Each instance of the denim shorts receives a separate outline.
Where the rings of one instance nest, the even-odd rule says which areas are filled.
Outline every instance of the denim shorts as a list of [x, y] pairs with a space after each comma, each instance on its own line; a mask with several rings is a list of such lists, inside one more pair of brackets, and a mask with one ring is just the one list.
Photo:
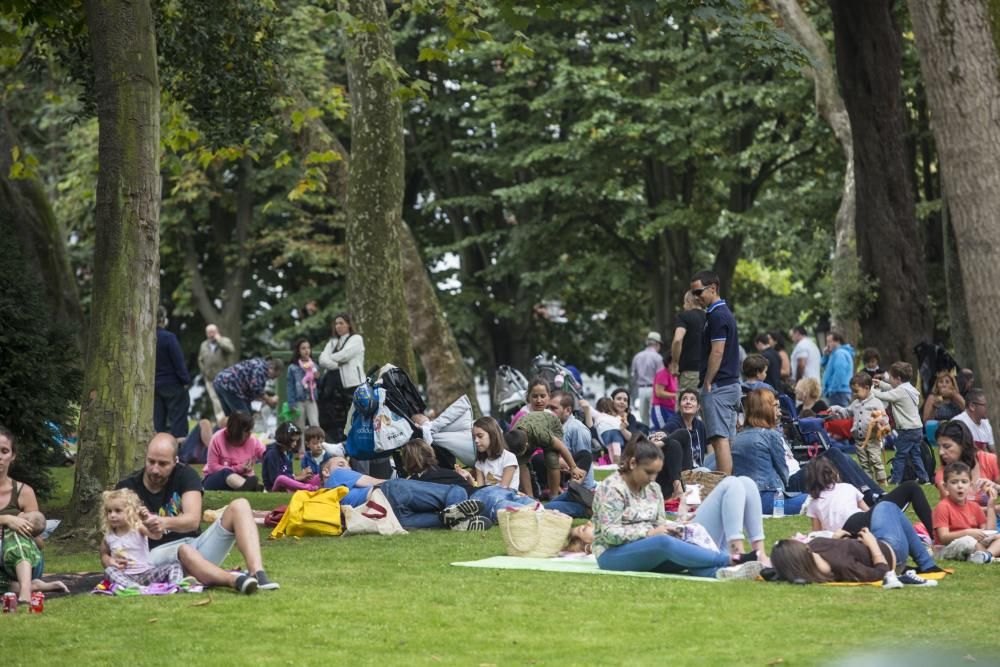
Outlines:
[[163, 565], [178, 559], [177, 552], [181, 546], [187, 544], [193, 546], [196, 551], [207, 560], [216, 565], [221, 565], [231, 550], [235, 542], [235, 534], [225, 529], [221, 524], [222, 518], [221, 515], [210, 527], [196, 537], [188, 537], [175, 540], [159, 545], [150, 551], [150, 561], [155, 566]]
[[715, 386], [711, 392], [707, 392], [702, 388], [700, 394], [701, 408], [705, 423], [708, 438], [724, 437], [732, 441], [736, 433], [737, 414], [741, 409], [741, 388], [739, 382], [724, 386]]

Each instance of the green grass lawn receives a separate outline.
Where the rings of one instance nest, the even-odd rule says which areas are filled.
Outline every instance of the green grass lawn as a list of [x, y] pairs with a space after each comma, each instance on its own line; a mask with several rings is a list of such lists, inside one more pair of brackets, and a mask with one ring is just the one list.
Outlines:
[[[980, 661], [998, 654], [996, 620], [1000, 615], [1000, 599], [995, 595], [1000, 567], [954, 564], [956, 572], [936, 588], [887, 591], [870, 587], [843, 588], [743, 582], [712, 584], [672, 580], [457, 568], [448, 563], [503, 554], [502, 539], [496, 529], [482, 534], [427, 530], [389, 538], [370, 536], [269, 541], [261, 530], [265, 563], [282, 590], [241, 597], [226, 589], [203, 594], [119, 599], [85, 595], [48, 601], [44, 615], [0, 616], [0, 665], [116, 664], [224, 665], [253, 663], [301, 665], [532, 665], [661, 664], [812, 665], [858, 650], [905, 649], [918, 654], [942, 646], [955, 661], [970, 654]], [[98, 553], [74, 553], [56, 540], [46, 551], [47, 572], [99, 570]], [[806, 519], [792, 517], [764, 522], [769, 541], [807, 530]], [[288, 500], [285, 494], [250, 494], [254, 506], [265, 510]], [[220, 507], [229, 494], [207, 493], [205, 507]], [[63, 490], [73, 483], [70, 468], [55, 471]], [[225, 566], [241, 566], [232, 555]], [[907, 664], [901, 659], [881, 664]]]

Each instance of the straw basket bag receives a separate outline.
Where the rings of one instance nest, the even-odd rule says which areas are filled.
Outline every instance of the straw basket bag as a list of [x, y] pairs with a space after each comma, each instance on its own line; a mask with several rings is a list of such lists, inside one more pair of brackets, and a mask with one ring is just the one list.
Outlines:
[[507, 554], [511, 556], [537, 558], [550, 558], [558, 555], [566, 541], [572, 524], [572, 518], [558, 511], [541, 509], [537, 511], [527, 508], [516, 510], [498, 510], [497, 515], [502, 537], [506, 546]]
[[682, 482], [686, 485], [692, 485], [697, 484], [701, 486], [700, 495], [702, 499], [706, 498], [717, 485], [727, 476], [725, 473], [715, 471], [711, 472], [703, 471], [687, 470], [681, 472]]

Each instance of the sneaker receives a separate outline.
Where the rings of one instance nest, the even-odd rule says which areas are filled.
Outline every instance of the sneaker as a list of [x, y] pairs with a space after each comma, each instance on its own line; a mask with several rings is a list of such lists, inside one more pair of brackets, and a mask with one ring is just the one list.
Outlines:
[[962, 561], [966, 560], [974, 553], [977, 543], [974, 537], [969, 536], [965, 536], [952, 541], [940, 551], [939, 558], [949, 560], [957, 560]]
[[260, 590], [276, 590], [280, 588], [280, 585], [276, 582], [270, 580], [264, 570], [260, 570], [255, 573], [254, 577], [257, 581]]
[[717, 579], [724, 580], [746, 580], [751, 581], [756, 579], [764, 568], [763, 564], [758, 561], [749, 561], [738, 565], [718, 569], [715, 575]]
[[485, 531], [491, 528], [493, 524], [490, 519], [480, 516], [472, 516], [451, 526], [451, 530], [460, 531]]
[[934, 580], [925, 579], [917, 575], [914, 570], [910, 569], [905, 571], [903, 574], [898, 576], [898, 581], [907, 586], [930, 587], [937, 586], [938, 582]]
[[246, 574], [240, 574], [233, 583], [234, 587], [240, 594], [250, 595], [254, 593], [258, 590], [258, 583], [257, 579]]
[[903, 588], [903, 584], [896, 575], [894, 571], [890, 570], [884, 575], [882, 587], [887, 590]]
[[485, 506], [481, 501], [471, 499], [467, 499], [447, 507], [440, 512], [440, 518], [445, 527], [450, 528], [463, 521], [484, 512]]
[[993, 559], [992, 553], [986, 551], [977, 551], [969, 556], [967, 559], [968, 562], [981, 565], [990, 563]]

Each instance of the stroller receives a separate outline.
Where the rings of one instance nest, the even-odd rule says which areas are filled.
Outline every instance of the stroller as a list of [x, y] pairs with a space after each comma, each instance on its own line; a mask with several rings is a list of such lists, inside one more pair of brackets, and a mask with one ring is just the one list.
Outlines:
[[583, 397], [583, 388], [568, 368], [554, 359], [548, 358], [544, 354], [534, 357], [530, 369], [531, 376], [544, 378], [554, 391], [564, 391], [572, 394], [577, 400]]
[[782, 431], [795, 459], [801, 462], [807, 462], [834, 446], [824, 427], [825, 417], [819, 417], [799, 418], [794, 401], [788, 394], [778, 394], [778, 398], [781, 409], [781, 417], [780, 424]]
[[494, 382], [493, 395], [493, 402], [502, 416], [512, 413], [525, 403], [527, 386], [528, 382], [522, 373], [516, 369], [506, 365], [502, 365], [497, 368]]

